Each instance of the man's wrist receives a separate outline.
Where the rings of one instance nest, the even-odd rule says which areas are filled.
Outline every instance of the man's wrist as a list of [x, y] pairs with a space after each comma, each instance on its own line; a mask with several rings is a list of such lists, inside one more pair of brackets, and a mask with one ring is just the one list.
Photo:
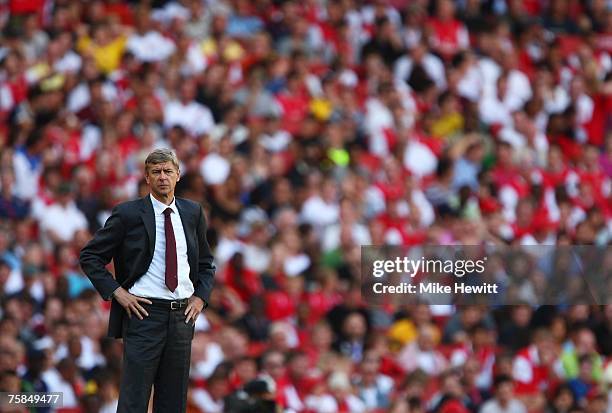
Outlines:
[[197, 298], [203, 302], [203, 306], [202, 310], [206, 309], [208, 306], [208, 302], [206, 300], [199, 296], [194, 294], [193, 297], [193, 298]]
[[118, 292], [121, 287], [120, 286], [118, 287], [111, 293], [110, 298], [112, 299], [116, 297], [116, 293]]

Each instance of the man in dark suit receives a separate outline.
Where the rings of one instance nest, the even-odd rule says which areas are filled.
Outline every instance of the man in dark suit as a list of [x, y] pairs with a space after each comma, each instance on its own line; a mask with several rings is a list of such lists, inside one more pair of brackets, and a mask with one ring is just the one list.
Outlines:
[[[206, 307], [213, 285], [215, 267], [212, 254], [206, 238], [206, 223], [203, 209], [198, 203], [174, 197], [174, 189], [180, 177], [178, 159], [170, 149], [156, 149], [145, 159], [145, 179], [150, 188], [150, 194], [140, 199], [123, 203], [115, 207], [105, 224], [82, 250], [80, 256], [81, 267], [104, 300], [112, 300], [108, 333], [109, 337], [124, 338], [124, 354], [118, 412], [146, 413], [152, 386], [154, 390], [153, 411], [170, 413], [185, 412], [194, 325], [199, 313]], [[115, 278], [105, 267], [114, 259]]]

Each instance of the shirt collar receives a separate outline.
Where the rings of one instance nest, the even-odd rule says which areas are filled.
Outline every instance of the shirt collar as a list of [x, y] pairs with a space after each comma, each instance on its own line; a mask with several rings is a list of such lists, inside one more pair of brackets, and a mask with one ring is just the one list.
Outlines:
[[170, 205], [167, 205], [159, 201], [151, 194], [150, 193], [150, 197], [153, 207], [154, 211], [156, 215], [162, 215], [163, 213], [168, 207], [172, 209], [173, 213], [174, 213], [178, 214], [178, 210], [176, 204], [176, 197], [175, 197]]

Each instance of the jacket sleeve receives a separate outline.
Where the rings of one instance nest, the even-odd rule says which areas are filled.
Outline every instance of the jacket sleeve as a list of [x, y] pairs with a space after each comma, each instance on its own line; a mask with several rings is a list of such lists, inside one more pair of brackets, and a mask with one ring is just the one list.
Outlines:
[[214, 259], [206, 237], [207, 226], [205, 220], [205, 215], [202, 207], [200, 205], [198, 221], [197, 233], [199, 248], [197, 279], [194, 288], [194, 294], [204, 300], [206, 309], [208, 302], [214, 283], [214, 278], [216, 267], [213, 261]]
[[110, 262], [123, 240], [125, 231], [117, 207], [112, 210], [111, 216], [107, 220], [103, 228], [99, 229], [81, 251], [79, 260], [82, 270], [90, 280], [103, 299], [108, 301], [112, 299], [112, 294], [120, 285], [113, 277], [111, 273], [106, 269], [106, 265]]

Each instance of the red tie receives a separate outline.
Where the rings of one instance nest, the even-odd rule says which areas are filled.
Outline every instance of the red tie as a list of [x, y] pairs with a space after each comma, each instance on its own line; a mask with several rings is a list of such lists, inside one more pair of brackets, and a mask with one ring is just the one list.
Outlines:
[[164, 211], [165, 219], [165, 237], [166, 241], [165, 254], [166, 265], [165, 274], [165, 283], [170, 291], [174, 292], [178, 284], [177, 269], [177, 260], [176, 243], [171, 218], [172, 208], [168, 208]]

